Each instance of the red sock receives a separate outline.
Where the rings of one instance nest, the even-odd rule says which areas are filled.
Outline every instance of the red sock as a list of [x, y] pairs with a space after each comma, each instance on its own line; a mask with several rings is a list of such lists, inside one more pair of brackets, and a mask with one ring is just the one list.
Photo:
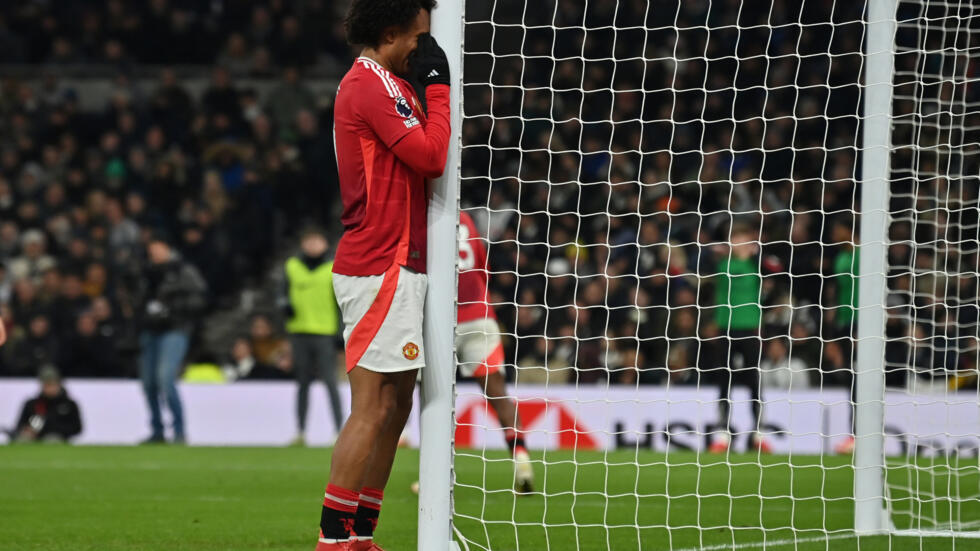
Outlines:
[[520, 452], [527, 453], [525, 442], [521, 434], [511, 428], [505, 428], [505, 439], [510, 450], [514, 453], [518, 453]]
[[326, 489], [324, 498], [320, 524], [321, 532], [321, 538], [337, 541], [349, 541], [354, 528], [356, 513], [358, 506], [359, 493], [329, 483]]
[[383, 491], [375, 488], [363, 487], [359, 496], [354, 529], [354, 533], [358, 539], [369, 539], [373, 538], [373, 534], [377, 527], [379, 517], [383, 498]]

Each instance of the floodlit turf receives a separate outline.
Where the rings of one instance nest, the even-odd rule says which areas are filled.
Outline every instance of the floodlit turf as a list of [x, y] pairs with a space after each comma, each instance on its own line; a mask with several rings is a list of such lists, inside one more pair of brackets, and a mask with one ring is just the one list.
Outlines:
[[[456, 523], [472, 550], [668, 550], [746, 548], [784, 550], [980, 550], [980, 540], [930, 539], [877, 537], [856, 539], [846, 532], [852, 524], [851, 471], [846, 458], [794, 457], [791, 465], [786, 457], [731, 456], [727, 463], [721, 458], [682, 452], [665, 454], [548, 452], [534, 455], [539, 494], [517, 498], [508, 490], [511, 466], [503, 454], [489, 454], [486, 461], [467, 454], [457, 458]], [[0, 550], [313, 550], [329, 456], [328, 449], [288, 449], [151, 447], [119, 448], [46, 446], [0, 446]], [[416, 479], [418, 453], [402, 449], [386, 494], [378, 542], [389, 551], [415, 549], [417, 500], [408, 487]], [[827, 541], [823, 531], [838, 531]], [[965, 510], [963, 516], [977, 515], [980, 511]]]

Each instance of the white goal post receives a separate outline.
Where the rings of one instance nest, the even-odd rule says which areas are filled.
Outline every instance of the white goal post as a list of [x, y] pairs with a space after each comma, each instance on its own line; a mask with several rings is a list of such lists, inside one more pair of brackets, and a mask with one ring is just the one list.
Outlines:
[[[980, 301], [980, 7], [970, 0], [879, 0], [800, 3], [666, 0], [440, 0], [432, 15], [432, 33], [447, 52], [452, 73], [452, 134], [446, 173], [431, 183], [428, 226], [428, 289], [424, 324], [427, 362], [421, 380], [418, 548], [429, 551], [537, 549], [809, 549], [824, 548], [927, 549], [936, 541], [966, 549], [980, 539]], [[514, 491], [514, 455], [505, 450], [504, 430], [477, 384], [457, 381], [456, 328], [459, 212], [470, 212], [489, 252], [489, 302], [496, 310], [506, 355], [509, 397], [515, 401], [536, 477], [533, 492]]]
[[462, 124], [462, 72], [464, 0], [442, 0], [432, 14], [432, 34], [445, 50], [451, 71], [451, 135], [446, 169], [442, 177], [431, 182], [427, 229], [428, 247], [427, 262], [428, 288], [424, 314], [424, 334], [427, 364], [422, 374], [421, 382], [418, 549], [442, 551], [458, 548], [453, 539], [452, 528], [453, 440], [456, 361], [454, 344], [456, 311], [456, 270], [458, 255], [457, 234], [459, 203], [460, 132]]
[[893, 78], [895, 27], [897, 0], [881, 0], [869, 3], [866, 27], [863, 112], [864, 137], [861, 182], [862, 189], [861, 202], [858, 329], [855, 374], [854, 422], [855, 432], [854, 468], [855, 530], [859, 533], [874, 533], [886, 530], [890, 524], [884, 502], [884, 456], [885, 318], [888, 228], [890, 187], [891, 111], [891, 94]]

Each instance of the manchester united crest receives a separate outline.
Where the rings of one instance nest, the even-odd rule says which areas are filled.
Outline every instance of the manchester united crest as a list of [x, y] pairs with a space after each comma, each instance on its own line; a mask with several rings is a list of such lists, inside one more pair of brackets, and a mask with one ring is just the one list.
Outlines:
[[403, 355], [406, 359], [411, 361], [416, 359], [419, 354], [419, 348], [414, 342], [410, 342], [406, 344], [402, 348]]

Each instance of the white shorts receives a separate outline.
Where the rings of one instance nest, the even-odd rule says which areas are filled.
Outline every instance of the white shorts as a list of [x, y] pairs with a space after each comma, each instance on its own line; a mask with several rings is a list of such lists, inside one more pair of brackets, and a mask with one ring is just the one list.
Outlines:
[[400, 266], [395, 266], [384, 274], [372, 276], [350, 276], [333, 274], [333, 286], [345, 327], [344, 333], [347, 372], [357, 366], [376, 372], [398, 372], [421, 368], [425, 363], [423, 345], [423, 312], [427, 283], [427, 275]]
[[480, 377], [498, 372], [504, 364], [504, 353], [498, 322], [491, 318], [482, 318], [457, 324], [455, 340], [459, 373], [466, 377]]

